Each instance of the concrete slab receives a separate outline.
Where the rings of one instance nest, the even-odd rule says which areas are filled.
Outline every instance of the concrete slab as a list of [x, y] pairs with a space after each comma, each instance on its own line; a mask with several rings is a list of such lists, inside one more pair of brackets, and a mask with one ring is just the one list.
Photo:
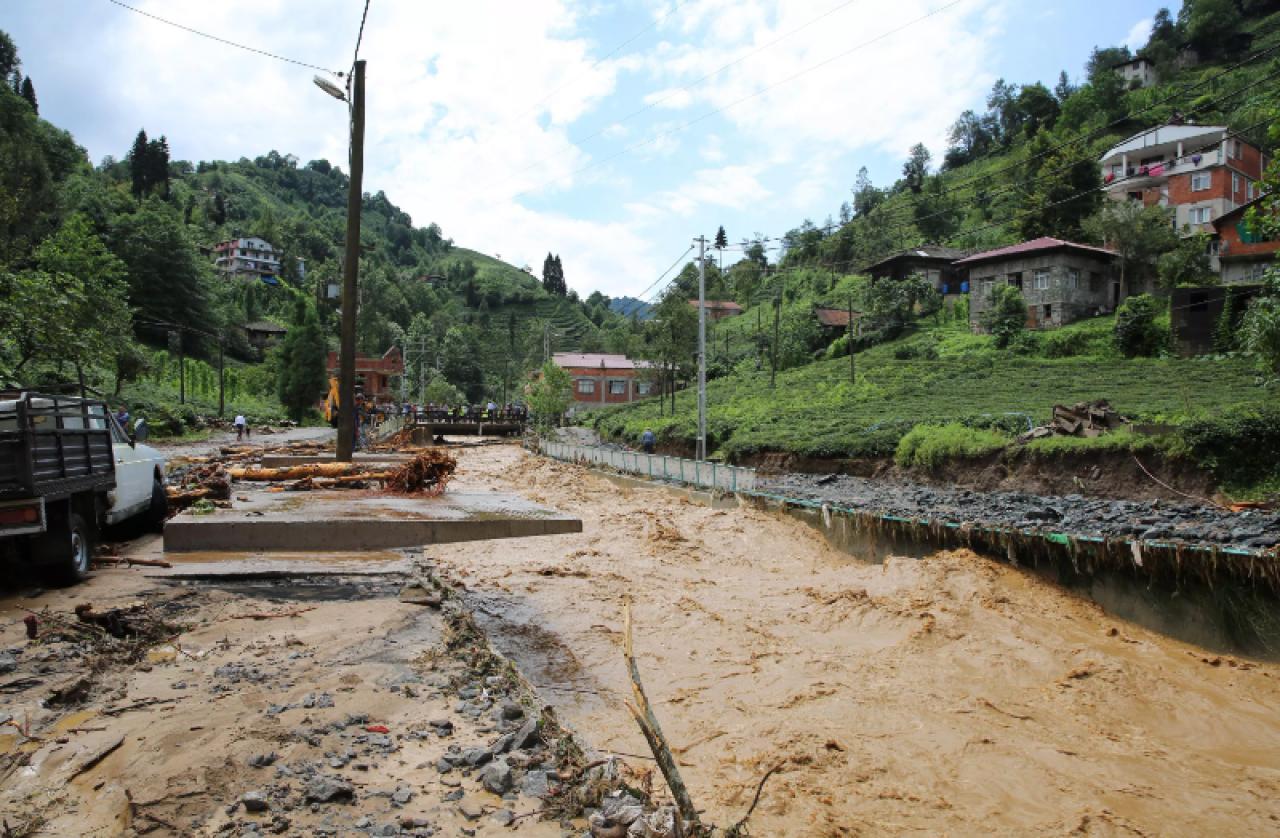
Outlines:
[[447, 493], [438, 497], [400, 497], [353, 491], [271, 492], [256, 488], [247, 491], [238, 483], [233, 494], [247, 499], [236, 503], [235, 508], [197, 515], [187, 511], [170, 520], [165, 526], [164, 547], [167, 554], [206, 551], [272, 552], [332, 552], [386, 550], [442, 543], [582, 532], [582, 520], [534, 504], [515, 495], [495, 493]]

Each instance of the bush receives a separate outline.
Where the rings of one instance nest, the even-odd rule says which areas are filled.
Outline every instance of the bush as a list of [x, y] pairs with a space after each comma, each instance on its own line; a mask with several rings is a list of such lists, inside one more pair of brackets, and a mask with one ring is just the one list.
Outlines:
[[1242, 485], [1255, 484], [1280, 475], [1280, 407], [1270, 407], [1242, 410], [1208, 418], [1193, 419], [1184, 424], [1178, 434], [1180, 444], [1195, 462], [1211, 471], [1220, 482]]
[[1060, 331], [1046, 334], [1043, 339], [1043, 354], [1049, 358], [1058, 358], [1073, 357], [1088, 354], [1090, 335], [1083, 331], [1075, 330], [1073, 331]]
[[1150, 295], [1143, 294], [1129, 297], [1117, 308], [1114, 336], [1115, 347], [1126, 357], [1155, 356], [1166, 343], [1167, 336], [1155, 321], [1160, 311], [1160, 302]]
[[1024, 332], [1027, 314], [1025, 301], [1021, 293], [1016, 287], [1008, 285], [997, 285], [992, 288], [990, 307], [980, 315], [982, 324], [994, 338], [995, 345], [999, 348], [1007, 348], [1020, 333]]
[[917, 425], [899, 441], [895, 455], [895, 462], [902, 467], [919, 467], [932, 470], [948, 460], [977, 458], [1004, 448], [1009, 442], [1009, 438], [995, 431], [967, 427], [955, 422], [943, 425]]

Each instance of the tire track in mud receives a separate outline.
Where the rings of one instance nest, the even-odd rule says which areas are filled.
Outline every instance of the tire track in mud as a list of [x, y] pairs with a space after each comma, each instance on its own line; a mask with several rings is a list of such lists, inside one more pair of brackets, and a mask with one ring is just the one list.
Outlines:
[[[623, 597], [635, 598], [636, 647], [647, 687], [697, 801], [716, 823], [731, 823], [747, 807], [760, 776], [779, 762], [786, 767], [771, 779], [751, 825], [761, 834], [838, 835], [911, 831], [1074, 834], [1270, 832], [1280, 820], [1280, 723], [1270, 708], [1280, 705], [1280, 667], [1215, 655], [1124, 622], [1035, 576], [958, 550], [917, 559], [891, 557], [881, 564], [862, 563], [830, 548], [819, 534], [799, 521], [754, 509], [714, 510], [657, 489], [623, 487], [583, 469], [500, 447], [467, 451], [461, 459], [458, 482], [516, 492], [583, 517], [584, 533], [520, 541], [441, 546], [431, 553], [465, 579], [475, 595], [498, 596], [547, 644], [563, 649], [576, 663], [571, 685], [595, 691], [555, 693], [562, 716], [598, 748], [644, 754], [645, 746], [618, 697], [627, 690], [620, 636]], [[514, 652], [522, 667], [538, 665], [539, 650]]]

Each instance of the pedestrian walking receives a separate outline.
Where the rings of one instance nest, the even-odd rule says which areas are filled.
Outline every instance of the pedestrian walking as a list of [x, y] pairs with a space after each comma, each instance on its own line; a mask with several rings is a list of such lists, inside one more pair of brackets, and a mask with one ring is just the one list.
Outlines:
[[651, 455], [655, 453], [656, 437], [654, 433], [651, 429], [646, 429], [643, 433], [641, 439], [642, 448], [645, 453]]
[[236, 430], [236, 435], [237, 441], [241, 441], [244, 439], [246, 430], [246, 420], [244, 414], [237, 414], [233, 421], [233, 424]]

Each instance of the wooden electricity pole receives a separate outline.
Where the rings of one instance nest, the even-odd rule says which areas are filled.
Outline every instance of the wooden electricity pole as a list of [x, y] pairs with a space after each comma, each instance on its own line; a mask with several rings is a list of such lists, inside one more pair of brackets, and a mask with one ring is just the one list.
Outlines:
[[350, 135], [350, 173], [345, 250], [340, 341], [339, 419], [336, 449], [337, 460], [348, 462], [352, 460], [356, 427], [355, 384], [356, 324], [358, 302], [358, 274], [360, 247], [364, 131], [365, 127], [365, 60], [357, 60], [354, 67]]
[[848, 347], [850, 367], [850, 383], [856, 383], [856, 365], [854, 347], [854, 321], [853, 298], [851, 294], [848, 303]]
[[780, 312], [782, 300], [780, 293], [774, 300], [774, 318], [773, 339], [771, 349], [771, 365], [770, 388], [774, 389], [776, 381], [776, 374], [778, 355], [779, 329], [780, 327]]

